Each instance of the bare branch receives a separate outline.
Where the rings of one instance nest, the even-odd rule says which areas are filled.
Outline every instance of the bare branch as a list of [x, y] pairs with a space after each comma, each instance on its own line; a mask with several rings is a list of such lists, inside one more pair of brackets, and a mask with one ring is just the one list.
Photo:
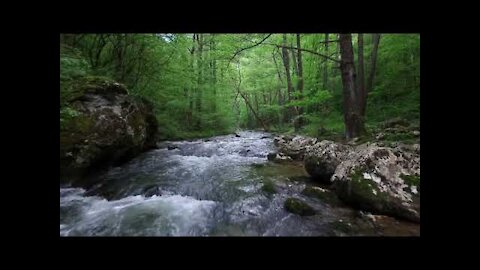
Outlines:
[[[306, 52], [320, 56], [325, 58], [326, 59], [339, 63], [340, 63], [340, 61], [331, 57], [314, 51], [307, 49], [302, 48], [299, 50]], [[269, 45], [279, 47], [277, 48], [281, 48], [283, 47], [287, 49], [291, 49], [298, 50], [298, 48], [297, 47], [285, 46], [272, 43], [264, 43], [264, 45]]]
[[339, 42], [339, 40], [331, 40], [327, 41], [322, 41], [316, 42], [320, 44], [330, 43]]
[[255, 43], [255, 44], [241, 49], [236, 52], [235, 53], [230, 59], [231, 62], [240, 52], [241, 52], [248, 49], [252, 48], [261, 44], [268, 38], [273, 34], [269, 34], [259, 42]]

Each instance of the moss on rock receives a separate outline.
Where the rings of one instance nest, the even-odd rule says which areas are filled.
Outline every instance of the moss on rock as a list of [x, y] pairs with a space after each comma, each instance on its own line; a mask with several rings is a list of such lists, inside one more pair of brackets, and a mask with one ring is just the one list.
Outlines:
[[339, 198], [349, 204], [356, 208], [369, 211], [389, 212], [390, 202], [390, 196], [385, 192], [380, 190], [375, 182], [371, 179], [365, 179], [364, 176], [365, 170], [357, 170], [350, 174], [351, 179], [347, 181], [336, 182], [335, 189]]
[[311, 197], [316, 198], [324, 202], [331, 203], [337, 203], [339, 202], [337, 197], [336, 194], [332, 193], [331, 191], [322, 189], [323, 188], [309, 186], [304, 189], [301, 193], [302, 194]]
[[401, 178], [403, 179], [406, 185], [411, 186], [419, 186], [420, 184], [420, 176], [418, 175], [409, 175], [401, 174], [400, 177]]
[[308, 216], [315, 215], [316, 211], [310, 206], [306, 203], [296, 198], [287, 198], [287, 199], [284, 204], [285, 209], [290, 212], [302, 216]]
[[64, 117], [61, 116], [60, 145], [60, 167], [62, 178], [78, 178], [95, 168], [100, 168], [111, 164], [115, 165], [119, 162], [125, 161], [144, 150], [155, 145], [158, 127], [152, 104], [144, 100], [128, 96], [128, 92], [124, 86], [114, 81], [100, 77], [85, 77], [80, 79], [70, 82], [70, 88], [61, 92], [61, 99], [64, 103], [62, 108]]

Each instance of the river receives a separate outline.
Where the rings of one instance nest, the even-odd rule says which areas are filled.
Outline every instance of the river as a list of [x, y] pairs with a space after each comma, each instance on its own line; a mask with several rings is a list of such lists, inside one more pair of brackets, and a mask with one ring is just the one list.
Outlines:
[[[326, 201], [306, 196], [300, 192], [307, 186], [319, 186], [310, 180], [301, 163], [294, 162], [279, 164], [267, 161], [267, 153], [275, 151], [272, 134], [261, 132], [246, 131], [237, 133], [241, 136], [228, 135], [190, 141], [165, 142], [158, 148], [144, 153], [127, 163], [94, 176], [96, 184], [87, 188], [60, 186], [60, 236], [340, 236], [363, 235], [419, 235], [419, 225], [385, 217], [374, 223], [357, 211], [333, 200]], [[317, 215], [303, 217], [287, 212], [282, 205], [288, 197], [300, 198], [316, 209]], [[277, 192], [272, 194], [264, 191], [262, 187], [266, 181], [274, 182]]]

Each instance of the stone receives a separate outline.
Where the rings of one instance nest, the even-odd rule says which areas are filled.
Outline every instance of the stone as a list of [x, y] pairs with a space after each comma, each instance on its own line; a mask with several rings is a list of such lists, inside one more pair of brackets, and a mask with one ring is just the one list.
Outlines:
[[416, 188], [420, 182], [420, 157], [418, 153], [407, 151], [399, 147], [395, 148], [381, 147], [373, 145], [357, 149], [349, 154], [347, 158], [338, 165], [332, 178], [334, 189], [340, 199], [346, 203], [356, 208], [374, 213], [394, 216], [416, 222], [420, 222], [420, 214], [419, 195]]
[[284, 204], [285, 209], [289, 212], [302, 216], [308, 216], [315, 215], [316, 211], [309, 205], [303, 201], [299, 199], [295, 198], [287, 198]]
[[64, 119], [60, 132], [60, 167], [61, 181], [66, 179], [70, 180], [80, 178], [84, 175], [93, 171], [123, 162], [144, 151], [155, 147], [158, 136], [158, 124], [153, 111], [153, 104], [145, 99], [129, 96], [125, 86], [107, 79], [95, 77], [86, 77], [72, 83], [72, 89], [70, 93], [61, 92], [61, 110], [72, 110], [76, 112], [72, 116]]
[[332, 141], [325, 140], [313, 145], [308, 148], [305, 154], [304, 161], [304, 165], [306, 170], [312, 178], [314, 180], [327, 184], [331, 184], [331, 177], [334, 173], [336, 168], [340, 163], [340, 162], [346, 158], [352, 149], [352, 147], [345, 145], [339, 144]]

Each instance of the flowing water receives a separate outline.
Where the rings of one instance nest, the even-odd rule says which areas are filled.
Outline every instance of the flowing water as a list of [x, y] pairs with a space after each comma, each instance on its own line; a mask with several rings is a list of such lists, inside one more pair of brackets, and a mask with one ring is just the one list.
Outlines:
[[[349, 208], [334, 200], [324, 200], [305, 196], [300, 192], [307, 186], [313, 186], [301, 163], [278, 164], [268, 161], [266, 157], [269, 152], [275, 151], [272, 134], [258, 132], [239, 132], [240, 138], [233, 135], [220, 136], [202, 140], [167, 142], [159, 148], [145, 153], [127, 163], [95, 176], [96, 185], [83, 188], [65, 186], [60, 188], [60, 236], [332, 236], [355, 235], [419, 235], [419, 226], [385, 217], [385, 221], [374, 223], [358, 215], [358, 211]], [[287, 212], [283, 205], [288, 197], [300, 198], [316, 209], [317, 215], [303, 217]], [[268, 181], [273, 182], [277, 192], [272, 195], [261, 188]]]

